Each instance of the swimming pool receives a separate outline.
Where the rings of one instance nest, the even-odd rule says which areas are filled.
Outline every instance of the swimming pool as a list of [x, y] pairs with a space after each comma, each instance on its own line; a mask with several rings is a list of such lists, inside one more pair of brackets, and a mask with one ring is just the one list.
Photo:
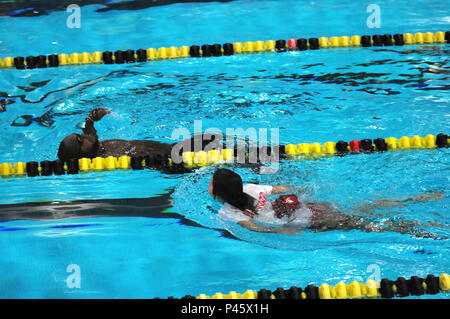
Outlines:
[[[306, 231], [297, 236], [252, 233], [218, 219], [214, 212], [217, 206], [206, 194], [207, 183], [213, 171], [210, 166], [188, 175], [167, 175], [157, 171], [120, 171], [46, 177], [1, 179], [0, 269], [9, 276], [0, 276], [0, 296], [4, 298], [145, 298], [207, 294], [220, 292], [268, 289], [345, 281], [435, 275], [446, 272], [449, 266], [448, 239], [415, 238], [395, 233], [329, 232], [314, 234]], [[279, 128], [281, 144], [381, 138], [446, 133], [448, 128], [448, 44], [400, 47], [344, 48], [300, 52], [270, 53], [196, 59], [180, 59], [121, 65], [91, 65], [28, 70], [1, 70], [2, 132], [0, 162], [55, 160], [59, 143], [65, 136], [78, 130], [90, 110], [96, 107], [107, 107], [115, 112], [96, 124], [100, 138], [147, 139], [170, 142], [173, 130], [182, 126], [192, 132], [194, 120], [202, 120], [203, 128]], [[366, 28], [366, 5], [344, 2], [299, 3], [295, 1], [233, 1], [204, 3], [182, 3], [136, 10], [96, 12], [104, 5], [83, 5], [81, 29], [66, 28], [67, 11], [56, 11], [33, 17], [0, 17], [1, 57], [170, 46], [305, 37], [376, 33]], [[377, 211], [377, 220], [398, 218], [426, 222], [435, 221], [448, 225], [448, 148], [326, 158], [307, 161], [283, 161], [276, 175], [257, 175], [252, 169], [236, 168], [246, 182], [295, 185], [309, 188], [307, 198], [338, 203], [346, 207], [372, 199], [401, 198], [432, 191], [442, 191], [446, 197], [442, 200]], [[417, 1], [415, 7], [406, 2], [381, 2], [382, 26], [376, 34], [447, 30], [449, 20], [444, 4], [436, 1]], [[68, 284], [74, 268], [78, 265], [81, 275], [80, 287]], [[443, 237], [450, 235], [447, 228], [429, 227]], [[448, 298], [448, 294], [438, 294], [427, 298]]]

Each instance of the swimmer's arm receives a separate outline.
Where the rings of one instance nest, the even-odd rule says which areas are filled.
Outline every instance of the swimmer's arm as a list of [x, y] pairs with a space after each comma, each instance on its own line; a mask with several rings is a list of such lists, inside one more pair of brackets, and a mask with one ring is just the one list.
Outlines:
[[258, 225], [254, 223], [254, 222], [250, 220], [245, 220], [247, 221], [239, 221], [238, 224], [243, 227], [249, 230], [257, 232], [267, 233], [271, 233], [288, 234], [292, 235], [299, 232], [299, 230], [294, 228], [288, 227], [271, 227]]
[[89, 135], [96, 136], [97, 132], [94, 126], [94, 122], [100, 121], [105, 115], [111, 113], [111, 111], [105, 108], [96, 108], [91, 111], [89, 115], [85, 120], [85, 122], [82, 129], [84, 134]]
[[274, 195], [278, 194], [291, 193], [296, 193], [294, 192], [301, 193], [307, 193], [307, 189], [301, 188], [297, 188], [293, 186], [284, 185], [281, 185], [277, 186], [272, 186], [272, 190], [271, 194]]
[[271, 194], [273, 195], [286, 193], [290, 192], [295, 189], [291, 186], [285, 185], [280, 185], [276, 186], [272, 186], [272, 189]]

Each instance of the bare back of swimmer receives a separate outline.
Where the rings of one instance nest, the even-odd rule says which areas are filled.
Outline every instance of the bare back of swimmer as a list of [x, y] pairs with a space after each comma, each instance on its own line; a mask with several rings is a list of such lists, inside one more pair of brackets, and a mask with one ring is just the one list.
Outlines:
[[60, 143], [57, 156], [61, 160], [66, 161], [71, 159], [102, 157], [112, 156], [119, 157], [124, 155], [131, 156], [162, 155], [170, 156], [174, 146], [177, 145], [177, 150], [187, 149], [187, 147], [194, 152], [202, 150], [211, 143], [216, 143], [214, 135], [197, 135], [190, 139], [177, 143], [171, 144], [148, 140], [129, 140], [113, 139], [100, 141], [93, 123], [99, 121], [112, 111], [104, 108], [97, 108], [92, 110], [86, 119], [82, 129], [82, 134], [78, 134], [74, 133], [64, 138]]

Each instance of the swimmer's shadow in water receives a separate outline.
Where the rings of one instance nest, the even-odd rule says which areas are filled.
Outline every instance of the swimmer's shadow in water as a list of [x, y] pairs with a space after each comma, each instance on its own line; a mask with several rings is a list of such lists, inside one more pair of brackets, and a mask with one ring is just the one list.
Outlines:
[[0, 222], [19, 220], [48, 220], [93, 217], [138, 217], [161, 218], [169, 218], [178, 219], [182, 225], [211, 229], [220, 232], [222, 237], [239, 240], [241, 240], [226, 230], [222, 229], [206, 227], [186, 218], [182, 215], [174, 212], [167, 212], [166, 210], [172, 207], [171, 191], [169, 193], [154, 197], [146, 198], [103, 199], [99, 200], [55, 201], [49, 202], [35, 202], [15, 204], [0, 205]]

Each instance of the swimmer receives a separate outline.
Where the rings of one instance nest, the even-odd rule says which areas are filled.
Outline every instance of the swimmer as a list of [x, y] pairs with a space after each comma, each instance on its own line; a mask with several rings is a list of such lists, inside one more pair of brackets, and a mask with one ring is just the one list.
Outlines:
[[[300, 202], [296, 195], [282, 195], [294, 191], [292, 186], [277, 186], [250, 184], [243, 185], [241, 177], [236, 173], [230, 170], [221, 168], [215, 172], [209, 183], [208, 193], [214, 197], [224, 202], [224, 206], [218, 211], [218, 215], [223, 219], [232, 221], [247, 229], [257, 232], [289, 234], [299, 233], [303, 229], [309, 229], [315, 232], [330, 230], [348, 230], [357, 229], [368, 232], [375, 232], [392, 231], [404, 234], [408, 233], [415, 236], [436, 238], [437, 235], [415, 228], [415, 226], [445, 226], [439, 223], [420, 223], [416, 221], [386, 221], [382, 224], [369, 221], [360, 216], [341, 213], [329, 203], [323, 202]], [[391, 207], [401, 205], [408, 201], [427, 201], [444, 197], [441, 193], [425, 194], [400, 200], [388, 200], [373, 201], [373, 207]], [[269, 202], [268, 197], [276, 194], [280, 195], [275, 201]]]
[[[60, 160], [67, 161], [71, 159], [89, 158], [115, 156], [113, 157], [128, 156], [140, 156], [155, 155], [170, 156], [173, 146], [177, 146], [177, 151], [181, 152], [183, 148], [186, 149], [190, 142], [189, 150], [195, 151], [202, 151], [205, 147], [211, 143], [217, 143], [213, 135], [204, 134], [195, 136], [191, 138], [178, 143], [171, 144], [148, 140], [129, 140], [113, 139], [100, 141], [93, 123], [99, 121], [106, 115], [113, 112], [105, 108], [96, 108], [90, 112], [82, 128], [82, 134], [78, 134], [74, 133], [64, 138], [60, 143], [57, 155]], [[201, 149], [194, 149], [197, 145]]]

